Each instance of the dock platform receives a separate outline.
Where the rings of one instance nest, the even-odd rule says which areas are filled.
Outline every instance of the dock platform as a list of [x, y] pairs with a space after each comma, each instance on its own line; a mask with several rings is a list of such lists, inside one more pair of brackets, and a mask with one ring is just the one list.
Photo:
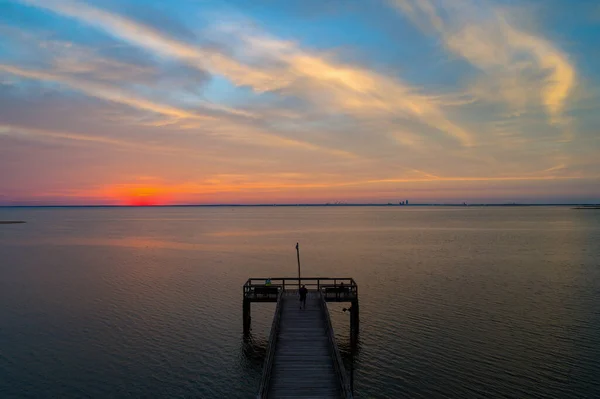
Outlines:
[[[250, 315], [250, 303], [255, 302], [277, 302], [276, 306], [258, 394], [257, 398], [352, 398], [352, 388], [338, 349], [326, 303], [331, 301], [340, 302], [350, 302], [351, 326], [352, 335], [358, 333], [358, 293], [356, 284], [353, 279], [307, 278], [300, 281], [296, 278], [270, 279], [271, 284], [265, 284], [266, 279], [249, 279], [244, 286], [244, 332], [249, 332], [251, 320]], [[305, 285], [308, 290], [306, 309], [301, 309], [298, 294], [299, 285]]]

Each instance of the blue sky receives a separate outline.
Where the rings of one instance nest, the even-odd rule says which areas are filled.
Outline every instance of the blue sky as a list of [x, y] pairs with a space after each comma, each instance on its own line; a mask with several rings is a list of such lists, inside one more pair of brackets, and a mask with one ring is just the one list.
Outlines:
[[0, 10], [0, 204], [170, 203], [385, 202], [409, 198], [416, 202], [600, 202], [600, 151], [599, 80], [600, 4], [594, 1], [375, 0], [371, 1], [230, 1], [2, 0]]

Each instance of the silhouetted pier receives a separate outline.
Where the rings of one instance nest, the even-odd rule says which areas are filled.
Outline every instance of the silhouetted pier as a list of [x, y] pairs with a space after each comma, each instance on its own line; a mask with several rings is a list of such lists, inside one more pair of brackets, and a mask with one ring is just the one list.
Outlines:
[[[351, 385], [343, 364], [336, 342], [326, 302], [349, 302], [351, 334], [353, 341], [358, 333], [359, 323], [358, 288], [353, 278], [274, 278], [268, 279], [250, 278], [243, 287], [243, 326], [245, 335], [249, 333], [251, 324], [251, 302], [277, 302], [265, 359], [258, 398], [292, 398], [310, 397], [351, 399], [352, 395]], [[298, 290], [301, 285], [305, 285], [308, 290], [306, 309], [300, 309]]]

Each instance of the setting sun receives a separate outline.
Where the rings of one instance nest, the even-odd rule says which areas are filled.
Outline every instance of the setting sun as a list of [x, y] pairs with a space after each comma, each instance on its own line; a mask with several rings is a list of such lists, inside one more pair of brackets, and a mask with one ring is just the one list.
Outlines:
[[111, 197], [116, 199], [120, 204], [130, 206], [143, 206], [164, 205], [168, 203], [165, 190], [158, 187], [154, 187], [132, 184], [124, 184], [122, 185], [118, 185], [107, 190], [106, 197]]

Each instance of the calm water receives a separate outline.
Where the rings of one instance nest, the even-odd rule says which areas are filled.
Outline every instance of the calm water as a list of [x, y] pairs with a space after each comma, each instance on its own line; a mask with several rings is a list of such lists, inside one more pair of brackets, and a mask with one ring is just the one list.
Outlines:
[[[263, 208], [144, 208], [0, 209], [0, 219], [25, 219], [27, 225], [0, 225], [0, 397], [157, 397], [252, 398], [257, 389], [273, 308], [272, 303], [253, 306], [253, 338], [245, 343], [242, 338], [241, 286], [249, 276], [292, 276], [296, 273], [295, 242], [300, 241], [304, 275], [353, 276], [359, 285], [361, 308], [360, 346], [353, 360], [356, 397], [364, 398], [439, 397], [600, 398], [600, 211], [578, 211], [567, 208], [426, 208], [349, 207], [293, 208]], [[330, 308], [346, 363], [352, 362], [348, 348], [349, 316], [334, 304]]]

